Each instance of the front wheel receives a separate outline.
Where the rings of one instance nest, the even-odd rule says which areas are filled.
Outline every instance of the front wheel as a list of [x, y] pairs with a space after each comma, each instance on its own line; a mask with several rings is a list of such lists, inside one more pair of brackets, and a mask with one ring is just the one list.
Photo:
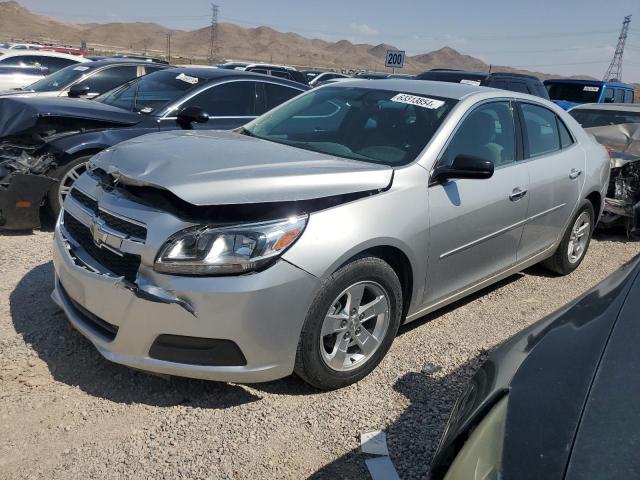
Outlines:
[[554, 255], [542, 264], [549, 269], [561, 275], [567, 275], [576, 269], [583, 260], [589, 246], [594, 228], [594, 221], [595, 215], [593, 207], [590, 201], [586, 200], [577, 211], [569, 225]]
[[390, 347], [399, 327], [402, 309], [402, 289], [397, 274], [387, 263], [377, 257], [365, 257], [354, 261], [342, 267], [324, 282], [307, 315], [298, 347], [296, 358], [295, 373], [311, 385], [324, 390], [340, 388], [358, 381], [370, 373], [380, 362]]

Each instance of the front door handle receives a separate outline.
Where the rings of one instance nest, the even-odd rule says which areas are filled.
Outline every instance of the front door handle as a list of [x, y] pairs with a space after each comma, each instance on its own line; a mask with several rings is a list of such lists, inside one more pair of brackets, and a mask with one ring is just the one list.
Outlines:
[[574, 179], [578, 178], [582, 173], [582, 172], [583, 171], [573, 168], [569, 174], [569, 178], [573, 180]]
[[519, 200], [525, 196], [527, 192], [527, 190], [520, 189], [519, 187], [515, 187], [509, 197], [509, 199], [514, 202]]

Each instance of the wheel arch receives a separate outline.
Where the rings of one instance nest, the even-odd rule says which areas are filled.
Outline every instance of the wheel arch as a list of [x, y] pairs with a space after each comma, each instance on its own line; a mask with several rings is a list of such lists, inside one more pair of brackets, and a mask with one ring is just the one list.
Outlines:
[[596, 191], [592, 191], [592, 192], [588, 194], [585, 198], [586, 200], [590, 201], [593, 207], [595, 216], [594, 223], [597, 223], [601, 213], [602, 213], [602, 197], [600, 192]]

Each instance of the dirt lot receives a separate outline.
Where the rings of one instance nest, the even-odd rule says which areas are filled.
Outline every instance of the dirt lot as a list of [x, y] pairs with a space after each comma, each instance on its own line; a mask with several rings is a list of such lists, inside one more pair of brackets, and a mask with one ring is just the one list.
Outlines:
[[[402, 479], [427, 478], [428, 465], [452, 403], [464, 382], [471, 375], [487, 351], [511, 335], [587, 290], [640, 251], [640, 244], [604, 237], [594, 240], [581, 268], [566, 278], [549, 277], [541, 268], [533, 268], [452, 307], [405, 326], [381, 366], [361, 383], [332, 393], [317, 393], [295, 378], [256, 386], [248, 386], [152, 376], [106, 362], [86, 340], [73, 330], [49, 298], [53, 275], [50, 253], [51, 233], [41, 232], [0, 237], [0, 479], [34, 478], [209, 478], [267, 479], [278, 478], [368, 478], [359, 448], [359, 432], [374, 429], [386, 430], [391, 456]], [[441, 368], [435, 373], [422, 373], [423, 367], [429, 363]]]

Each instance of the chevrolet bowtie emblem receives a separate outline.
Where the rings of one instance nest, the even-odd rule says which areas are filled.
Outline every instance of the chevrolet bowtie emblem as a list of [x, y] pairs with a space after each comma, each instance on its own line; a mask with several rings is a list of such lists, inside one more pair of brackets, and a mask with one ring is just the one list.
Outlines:
[[93, 220], [90, 226], [90, 231], [94, 242], [96, 246], [100, 247], [104, 244], [106, 244], [109, 236], [109, 234], [103, 230], [105, 223], [103, 219], [97, 218]]

